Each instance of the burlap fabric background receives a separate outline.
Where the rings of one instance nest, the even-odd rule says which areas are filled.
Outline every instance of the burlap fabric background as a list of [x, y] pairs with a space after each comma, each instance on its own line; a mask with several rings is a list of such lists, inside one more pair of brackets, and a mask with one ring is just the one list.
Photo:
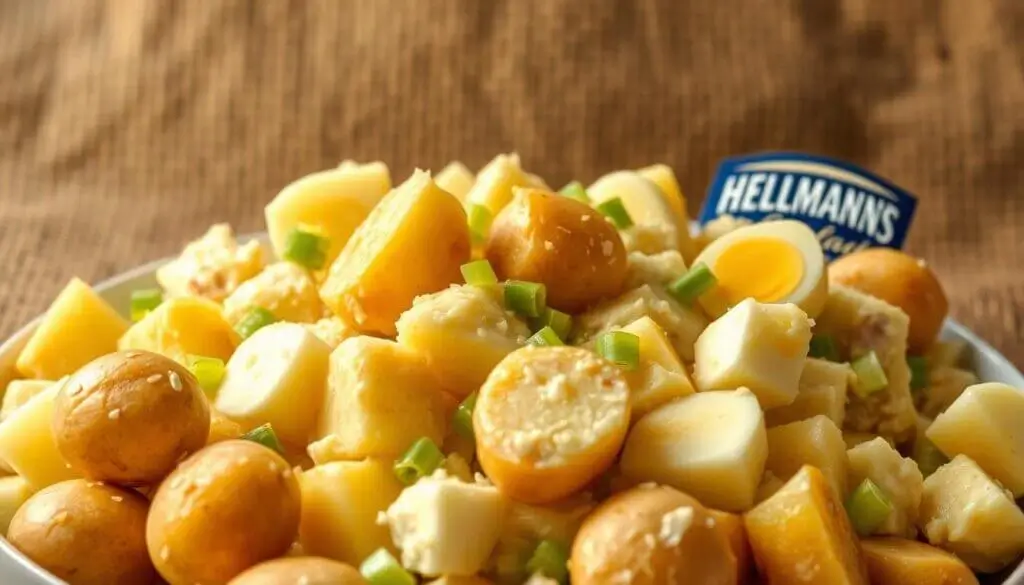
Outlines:
[[261, 229], [263, 205], [288, 181], [346, 158], [386, 160], [399, 181], [415, 166], [435, 169], [455, 157], [477, 168], [498, 151], [518, 150], [530, 168], [556, 183], [657, 161], [673, 164], [696, 211], [716, 160], [727, 154], [770, 148], [801, 149], [843, 157], [870, 167], [920, 195], [922, 202], [909, 247], [932, 262], [948, 286], [954, 314], [1024, 366], [1024, 227], [1024, 3], [1019, 0], [683, 0], [670, 1], [442, 0], [291, 1], [267, 0], [0, 0], [0, 338], [41, 311], [72, 273], [94, 282], [145, 261], [168, 255], [214, 220], [230, 220], [241, 231]]

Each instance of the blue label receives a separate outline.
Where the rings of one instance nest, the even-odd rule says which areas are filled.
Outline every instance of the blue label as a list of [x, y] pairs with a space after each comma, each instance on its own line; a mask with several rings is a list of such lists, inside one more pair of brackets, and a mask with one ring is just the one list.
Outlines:
[[815, 231], [828, 260], [865, 248], [878, 247], [902, 248], [917, 205], [916, 197], [886, 180], [849, 163], [821, 156], [784, 152], [758, 154], [727, 158], [721, 161], [698, 220], [702, 226], [723, 215], [749, 219], [755, 222], [776, 219], [793, 219], [806, 223]]

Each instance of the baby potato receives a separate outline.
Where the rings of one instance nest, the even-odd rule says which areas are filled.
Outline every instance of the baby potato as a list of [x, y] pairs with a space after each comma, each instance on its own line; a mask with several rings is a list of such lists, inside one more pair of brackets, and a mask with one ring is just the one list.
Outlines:
[[575, 313], [603, 298], [612, 297], [622, 292], [627, 272], [626, 250], [615, 228], [597, 212], [581, 202], [542, 190], [516, 188], [513, 201], [494, 219], [486, 247], [486, 255], [500, 278], [539, 282], [547, 285], [547, 304], [560, 310]]
[[252, 567], [230, 581], [228, 585], [277, 585], [291, 583], [310, 585], [362, 585], [366, 583], [359, 571], [351, 566], [340, 562], [320, 557], [295, 557], [271, 560]]
[[183, 462], [161, 485], [153, 499], [146, 527], [146, 543], [151, 557], [161, 575], [172, 585], [185, 585], [195, 583], [224, 583], [256, 564], [283, 555], [296, 539], [300, 517], [300, 493], [297, 479], [286, 461], [275, 452], [255, 442], [243, 440], [229, 440], [206, 447]]
[[934, 273], [923, 260], [917, 259], [897, 250], [886, 248], [869, 248], [843, 257], [830, 264], [828, 270], [830, 284], [845, 285], [878, 298], [903, 310], [910, 318], [908, 344], [911, 352], [924, 352], [935, 341], [949, 309], [948, 301], [941, 284]]
[[624, 492], [602, 503], [584, 522], [574, 542], [571, 555], [571, 572], [573, 585], [651, 585], [682, 582], [709, 585], [735, 585], [737, 576], [737, 563], [724, 534], [715, 527], [715, 520], [699, 501], [672, 488], [647, 484]]
[[145, 498], [131, 490], [79, 479], [55, 484], [33, 495], [17, 512], [11, 522], [6, 538], [14, 547], [55, 576], [73, 585], [149, 585], [156, 580], [156, 572], [146, 550], [145, 532], [148, 504]]

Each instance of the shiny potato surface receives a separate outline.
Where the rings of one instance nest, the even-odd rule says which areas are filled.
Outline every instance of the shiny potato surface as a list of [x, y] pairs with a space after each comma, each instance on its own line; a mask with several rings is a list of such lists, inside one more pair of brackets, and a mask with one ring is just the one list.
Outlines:
[[344, 563], [320, 557], [294, 557], [276, 559], [259, 564], [247, 570], [230, 581], [228, 585], [276, 585], [298, 583], [306, 585], [364, 585], [366, 582], [358, 570]]

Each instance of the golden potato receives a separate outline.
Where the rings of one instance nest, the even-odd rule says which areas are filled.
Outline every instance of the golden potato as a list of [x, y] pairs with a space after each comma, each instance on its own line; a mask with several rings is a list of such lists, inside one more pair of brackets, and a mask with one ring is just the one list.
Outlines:
[[695, 499], [669, 487], [644, 485], [614, 496], [600, 505], [584, 522], [574, 541], [571, 556], [572, 581], [574, 585], [610, 585], [614, 584], [645, 585], [685, 582], [705, 585], [736, 584], [737, 564], [725, 535], [715, 527], [715, 521], [702, 504]]
[[828, 270], [830, 284], [845, 285], [883, 300], [903, 310], [910, 318], [908, 345], [911, 352], [924, 352], [935, 340], [949, 309], [948, 301], [942, 286], [935, 274], [924, 261], [890, 248], [869, 248], [843, 257], [830, 264]]
[[136, 492], [86, 480], [72, 480], [55, 484], [35, 494], [17, 512], [11, 522], [6, 538], [12, 545], [49, 572], [73, 585], [108, 585], [112, 584], [149, 585], [156, 580], [156, 572], [147, 552], [145, 535], [148, 501]]
[[256, 564], [285, 554], [296, 538], [300, 515], [300, 496], [298, 482], [288, 463], [274, 451], [252, 441], [230, 440], [206, 447], [183, 462], [161, 485], [153, 499], [146, 527], [146, 542], [150, 556], [163, 578], [174, 585], [197, 583], [223, 583]]
[[70, 377], [57, 394], [53, 418], [53, 428], [56, 444], [65, 460], [84, 477], [130, 485], [140, 485], [159, 481], [185, 456], [203, 447], [209, 434], [211, 415], [205, 395], [190, 372], [170, 358], [144, 351], [128, 351], [109, 354], [91, 362]]
[[228, 440], [239, 438], [245, 431], [241, 424], [233, 420], [214, 408], [211, 408], [211, 416], [210, 429], [206, 443], [208, 445]]
[[956, 556], [940, 549], [917, 541], [894, 538], [872, 538], [861, 541], [861, 548], [872, 585], [903, 585], [907, 584], [924, 585], [978, 585], [978, 579], [968, 566]]
[[751, 582], [755, 573], [752, 552], [747, 537], [742, 516], [708, 508], [708, 513], [713, 520], [715, 526], [726, 538], [736, 562], [737, 576], [737, 584], [744, 585]]
[[516, 188], [514, 200], [494, 219], [486, 247], [486, 255], [500, 278], [544, 283], [547, 288], [548, 305], [574, 314], [601, 299], [615, 296], [622, 292], [627, 274], [626, 250], [616, 229], [598, 212], [576, 200], [540, 190]]
[[185, 365], [189, 355], [213, 357], [227, 361], [241, 340], [239, 335], [223, 316], [221, 306], [210, 300], [194, 297], [181, 297], [167, 300], [136, 323], [118, 340], [117, 350], [144, 350], [166, 355]]
[[228, 585], [279, 585], [287, 583], [301, 583], [305, 585], [364, 585], [366, 582], [358, 570], [344, 563], [320, 557], [295, 557], [271, 560], [252, 567], [230, 581]]

